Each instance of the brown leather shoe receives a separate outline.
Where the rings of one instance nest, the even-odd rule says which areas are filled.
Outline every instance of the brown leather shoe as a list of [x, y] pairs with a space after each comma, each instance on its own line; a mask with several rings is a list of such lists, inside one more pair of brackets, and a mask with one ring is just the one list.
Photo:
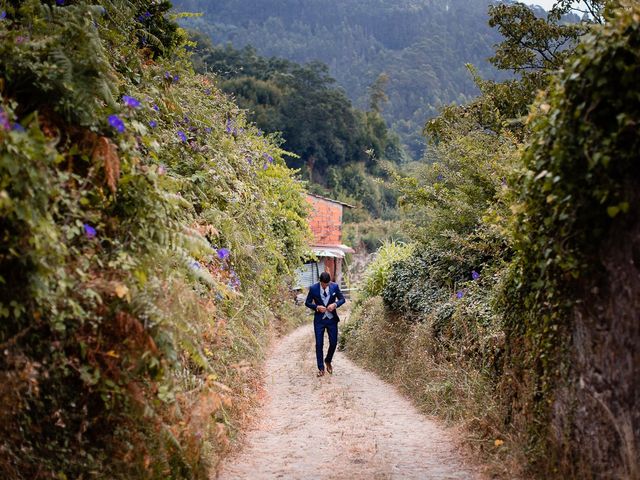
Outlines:
[[331, 363], [327, 362], [325, 362], [326, 369], [329, 374], [333, 374], [332, 367]]

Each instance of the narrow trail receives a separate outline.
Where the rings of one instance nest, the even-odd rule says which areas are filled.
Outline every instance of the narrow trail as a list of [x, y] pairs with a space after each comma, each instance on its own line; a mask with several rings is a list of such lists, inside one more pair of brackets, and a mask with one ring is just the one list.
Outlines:
[[246, 479], [360, 479], [480, 479], [465, 467], [452, 442], [451, 433], [421, 414], [391, 386], [355, 365], [339, 352], [334, 357], [334, 375], [316, 378], [312, 326], [306, 325], [280, 340], [271, 353], [267, 362], [265, 383], [266, 397], [259, 423], [248, 433], [243, 450], [227, 459], [218, 478], [225, 480]]

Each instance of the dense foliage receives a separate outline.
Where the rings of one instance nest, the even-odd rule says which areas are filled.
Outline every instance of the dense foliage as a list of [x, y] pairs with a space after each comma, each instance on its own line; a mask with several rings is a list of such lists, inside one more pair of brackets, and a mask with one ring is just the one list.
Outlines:
[[487, 0], [412, 1], [408, 0], [389, 2], [378, 0], [362, 0], [345, 2], [337, 0], [312, 1], [308, 0], [228, 0], [212, 2], [200, 0], [179, 0], [174, 3], [180, 11], [203, 12], [203, 17], [188, 20], [189, 26], [207, 34], [218, 44], [232, 43], [237, 49], [252, 44], [261, 55], [276, 56], [303, 63], [319, 60], [329, 65], [331, 73], [359, 108], [367, 108], [370, 100], [370, 90], [382, 73], [388, 76], [387, 94], [390, 101], [384, 105], [383, 113], [392, 130], [400, 134], [404, 143], [415, 158], [419, 158], [424, 147], [424, 139], [419, 135], [426, 120], [437, 115], [439, 107], [453, 102], [464, 103], [477, 94], [473, 81], [464, 67], [466, 63], [476, 64], [484, 77], [497, 79], [501, 75], [487, 62], [494, 44], [500, 41], [500, 34], [487, 25]]
[[273, 300], [305, 251], [307, 213], [301, 185], [293, 179], [274, 140], [258, 131], [214, 85], [211, 78], [193, 73], [185, 51], [186, 36], [165, 14], [171, 4], [147, 0], [98, 2], [29, 0], [3, 2], [0, 24], [0, 284], [0, 348], [0, 475], [4, 478], [206, 478], [237, 422], [255, 375], [251, 366], [260, 356], [270, 322], [284, 302]]
[[[636, 318], [628, 326], [623, 319], [628, 315], [635, 316], [638, 291], [634, 282], [625, 284], [628, 292], [611, 290], [616, 277], [623, 277], [628, 264], [638, 261], [635, 253], [622, 251], [617, 260], [611, 260], [611, 249], [619, 250], [618, 239], [633, 249], [637, 243], [638, 203], [638, 168], [640, 105], [636, 80], [640, 74], [640, 8], [636, 5], [612, 10], [609, 14], [610, 23], [586, 36], [564, 70], [538, 100], [531, 121], [532, 135], [516, 180], [511, 228], [516, 254], [502, 300], [512, 373], [522, 387], [513, 393], [514, 415], [522, 415], [521, 421], [532, 424], [532, 444], [540, 450], [540, 461], [549, 453], [548, 442], [560, 443], [559, 436], [575, 437], [581, 421], [567, 422], [551, 434], [551, 418], [573, 415], [571, 403], [581, 394], [559, 392], [567, 388], [609, 398], [598, 401], [593, 414], [606, 407], [612, 417], [600, 434], [619, 444], [618, 450], [599, 445], [584, 445], [579, 453], [571, 443], [553, 450], [555, 457], [566, 461], [576, 476], [635, 477], [639, 473], [630, 435], [638, 435], [638, 421], [620, 418], [637, 408], [637, 399], [625, 392], [637, 381], [633, 373], [623, 366], [630, 348], [638, 341]], [[588, 358], [579, 337], [587, 337], [589, 321], [581, 318], [585, 314], [597, 320], [592, 328], [624, 334], [612, 352], [601, 352], [598, 346], [586, 348], [593, 358]], [[592, 302], [597, 305], [617, 303], [616, 312], [604, 313], [589, 305], [584, 313], [581, 304]], [[616, 368], [607, 367], [613, 356], [622, 363]], [[598, 421], [586, 419], [595, 431]], [[630, 432], [617, 439], [620, 430]], [[585, 401], [582, 410], [590, 408]], [[595, 367], [595, 379], [590, 378]]]
[[[544, 21], [519, 4], [492, 7], [492, 17], [507, 36], [493, 60], [521, 75], [503, 84], [476, 79], [482, 95], [466, 105], [448, 107], [424, 129], [434, 142], [425, 159], [409, 177], [397, 180], [414, 254], [384, 267], [387, 272], [381, 296], [364, 295], [344, 344], [356, 357], [398, 384], [429, 411], [468, 422], [472, 427], [472, 444], [497, 454], [507, 473], [525, 468], [525, 475], [546, 478], [634, 478], [638, 475], [636, 447], [640, 432], [637, 416], [637, 376], [630, 366], [638, 360], [637, 310], [639, 294], [637, 252], [640, 227], [638, 208], [638, 88], [633, 79], [638, 78], [640, 11], [637, 4], [607, 5], [592, 1], [585, 4], [596, 16], [587, 23], [567, 27], [558, 23], [570, 2], [559, 2], [558, 9]], [[530, 106], [540, 86], [547, 90]], [[558, 55], [552, 60], [541, 45]], [[380, 362], [379, 351], [392, 358]]]

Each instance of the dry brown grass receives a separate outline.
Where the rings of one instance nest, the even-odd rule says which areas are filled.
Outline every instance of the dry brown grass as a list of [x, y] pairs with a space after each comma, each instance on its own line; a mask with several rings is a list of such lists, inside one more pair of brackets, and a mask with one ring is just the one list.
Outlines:
[[451, 344], [445, 353], [439, 339], [434, 338], [432, 327], [427, 318], [424, 322], [409, 322], [399, 316], [391, 314], [384, 306], [381, 297], [375, 297], [364, 302], [351, 316], [347, 330], [346, 351], [351, 358], [395, 385], [412, 400], [423, 413], [439, 417], [462, 432], [461, 442], [471, 454], [476, 462], [483, 464], [485, 473], [492, 478], [517, 479], [523, 476], [522, 468], [526, 463], [522, 447], [524, 439], [511, 435], [504, 427], [504, 414], [498, 400], [495, 387], [490, 374], [467, 360], [462, 352], [451, 351]]

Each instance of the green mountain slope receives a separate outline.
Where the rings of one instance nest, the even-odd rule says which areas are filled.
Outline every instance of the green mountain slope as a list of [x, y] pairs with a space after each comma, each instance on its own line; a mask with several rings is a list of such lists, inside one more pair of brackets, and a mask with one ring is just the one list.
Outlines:
[[217, 43], [232, 43], [236, 48], [251, 44], [263, 55], [284, 57], [298, 62], [321, 61], [329, 65], [330, 71], [358, 107], [365, 108], [369, 99], [369, 88], [383, 72], [390, 77], [386, 91], [390, 101], [385, 105], [384, 114], [391, 127], [400, 134], [415, 156], [423, 149], [421, 131], [427, 119], [436, 115], [439, 106], [453, 102], [464, 102], [478, 93], [465, 66], [466, 62], [475, 64], [484, 78], [495, 78], [500, 75], [486, 61], [501, 36], [487, 25], [487, 0], [402, 0], [391, 3], [379, 0], [354, 0], [346, 2], [335, 0], [222, 0], [214, 2], [199, 0], [175, 0], [174, 4], [177, 10], [203, 13], [203, 17], [187, 19], [188, 26], [206, 33]]

